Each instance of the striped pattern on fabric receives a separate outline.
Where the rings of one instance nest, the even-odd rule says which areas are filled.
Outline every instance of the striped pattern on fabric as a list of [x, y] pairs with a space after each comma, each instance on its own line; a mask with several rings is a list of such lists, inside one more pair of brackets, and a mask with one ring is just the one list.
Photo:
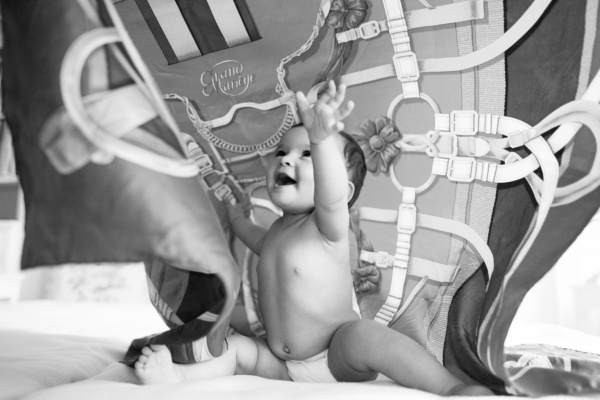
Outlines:
[[252, 42], [261, 38], [255, 25], [245, 0], [136, 0], [137, 5], [164, 55], [169, 65], [188, 60], [192, 58]]
[[170, 330], [164, 332], [147, 336], [133, 340], [122, 362], [129, 366], [133, 366], [144, 346], [152, 344], [166, 344], [171, 352], [173, 361], [181, 364], [195, 363], [200, 361], [194, 351], [193, 343], [203, 337], [207, 336], [219, 318], [224, 302], [224, 291], [219, 279], [214, 275], [190, 271], [175, 267], [156, 259], [144, 261], [150, 299], [153, 305]]

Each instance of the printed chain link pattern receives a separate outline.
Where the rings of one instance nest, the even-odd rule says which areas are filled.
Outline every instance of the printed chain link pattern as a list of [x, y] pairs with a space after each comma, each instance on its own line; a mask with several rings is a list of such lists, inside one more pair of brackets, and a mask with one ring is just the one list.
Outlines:
[[[187, 97], [179, 95], [175, 93], [170, 93], [163, 96], [166, 100], [178, 100], [185, 104], [187, 116], [193, 124], [200, 135], [218, 148], [232, 152], [245, 154], [250, 153], [264, 151], [275, 146], [279, 141], [284, 132], [290, 129], [296, 122], [294, 113], [290, 105], [286, 105], [286, 113], [281, 125], [275, 133], [266, 140], [260, 143], [252, 145], [248, 145], [234, 144], [216, 136], [207, 125], [199, 116]], [[312, 45], [325, 21], [326, 14], [324, 8], [329, 2], [323, 1], [319, 10], [316, 23], [309, 38], [298, 50], [281, 60], [279, 65], [276, 70], [279, 83], [276, 86], [276, 91], [280, 96], [290, 91], [285, 83], [284, 78], [286, 73], [284, 67], [289, 62], [294, 58], [306, 52]]]

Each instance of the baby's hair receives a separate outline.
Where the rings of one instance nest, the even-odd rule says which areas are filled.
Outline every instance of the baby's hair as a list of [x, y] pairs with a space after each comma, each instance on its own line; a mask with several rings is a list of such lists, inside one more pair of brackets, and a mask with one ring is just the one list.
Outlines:
[[349, 134], [343, 131], [338, 132], [345, 139], [344, 153], [344, 157], [346, 161], [346, 168], [349, 173], [351, 182], [354, 184], [355, 189], [352, 197], [348, 202], [348, 208], [352, 207], [359, 195], [363, 186], [367, 171], [365, 155], [355, 139]]
[[358, 296], [366, 295], [379, 289], [381, 278], [381, 273], [378, 267], [360, 260], [360, 254], [362, 250], [374, 251], [373, 247], [366, 235], [360, 228], [359, 223], [360, 219], [356, 207], [352, 208], [362, 189], [367, 172], [365, 155], [360, 147], [354, 137], [343, 131], [339, 131], [340, 134], [344, 139], [346, 143], [344, 147], [344, 155], [346, 162], [346, 168], [350, 177], [350, 181], [354, 184], [355, 188], [352, 198], [348, 201], [348, 206], [350, 210], [350, 227], [355, 236], [357, 244], [358, 256], [357, 264], [352, 266], [353, 285]]

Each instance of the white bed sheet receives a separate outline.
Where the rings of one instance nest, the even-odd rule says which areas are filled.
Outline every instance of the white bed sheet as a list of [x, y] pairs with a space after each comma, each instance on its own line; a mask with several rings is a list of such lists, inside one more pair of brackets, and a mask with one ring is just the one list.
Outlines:
[[[405, 398], [416, 399], [433, 399], [439, 396], [401, 387], [387, 380], [359, 384], [349, 383], [320, 384], [284, 382], [246, 376], [236, 376], [182, 384], [146, 386], [138, 385], [131, 369], [119, 363], [132, 339], [165, 330], [165, 326], [150, 303], [115, 304], [111, 303], [78, 303], [50, 300], [38, 300], [15, 303], [0, 303], [0, 400], [23, 399], [27, 400], [106, 399], [135, 399], [152, 400], [175, 398], [179, 400], [196, 399], [242, 400], [257, 399], [265, 400], [296, 399], [329, 399], [362, 400], [366, 398], [389, 399]], [[600, 338], [569, 330], [555, 329], [547, 326], [537, 327], [532, 325], [520, 331], [514, 329], [509, 337], [511, 344], [530, 343], [541, 332], [546, 332], [542, 342], [559, 346], [576, 345], [585, 350], [600, 349]], [[567, 395], [552, 398], [569, 398]]]
[[75, 382], [97, 375], [112, 363], [122, 358], [132, 339], [166, 330], [164, 324], [150, 303], [129, 303], [125, 304], [103, 303], [80, 303], [49, 300], [37, 300], [14, 303], [0, 303], [0, 399], [16, 399], [34, 391], [62, 384]]

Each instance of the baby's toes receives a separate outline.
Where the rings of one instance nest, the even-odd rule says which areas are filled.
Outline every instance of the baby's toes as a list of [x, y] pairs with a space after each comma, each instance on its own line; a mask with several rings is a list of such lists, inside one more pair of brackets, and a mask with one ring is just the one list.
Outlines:
[[154, 352], [150, 346], [144, 346], [141, 351], [142, 355], [148, 356]]

